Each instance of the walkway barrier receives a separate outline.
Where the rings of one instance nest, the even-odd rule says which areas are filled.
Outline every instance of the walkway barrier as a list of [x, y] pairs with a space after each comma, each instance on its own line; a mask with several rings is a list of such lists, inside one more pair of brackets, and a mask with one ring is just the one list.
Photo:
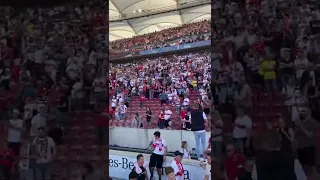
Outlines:
[[[109, 129], [109, 143], [111, 146], [115, 145], [120, 147], [124, 147], [140, 149], [148, 149], [154, 137], [153, 134], [155, 131], [159, 131], [161, 133], [161, 137], [165, 140], [169, 152], [173, 152], [181, 149], [181, 141], [187, 141], [188, 149], [191, 150], [196, 147], [195, 142], [194, 132], [181, 130], [173, 130], [151, 129], [143, 129], [133, 128], [117, 127]], [[210, 137], [210, 132], [206, 132], [206, 147]]]
[[[133, 168], [135, 163], [137, 162], [136, 157], [138, 153], [119, 151], [111, 150], [109, 152], [109, 176], [112, 177], [123, 180], [128, 180], [129, 173], [130, 173]], [[187, 180], [199, 180], [204, 179], [205, 171], [200, 165], [199, 161], [195, 160], [184, 159], [182, 162], [184, 169], [184, 179]], [[163, 163], [162, 178], [160, 179], [166, 179], [165, 176], [164, 168], [170, 166], [173, 160], [173, 157], [166, 157], [166, 161]], [[143, 154], [144, 158], [145, 164], [148, 167], [149, 162], [150, 154]], [[158, 179], [157, 172], [153, 172], [156, 179]], [[148, 175], [150, 178], [150, 173], [148, 169], [147, 167]]]

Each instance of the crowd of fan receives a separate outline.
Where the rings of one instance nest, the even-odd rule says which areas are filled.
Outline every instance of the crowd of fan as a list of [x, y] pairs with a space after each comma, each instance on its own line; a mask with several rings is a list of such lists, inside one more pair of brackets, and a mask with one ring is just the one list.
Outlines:
[[[319, 61], [320, 50], [319, 46], [320, 38], [319, 22], [320, 18], [319, 5], [318, 1], [274, 1], [265, 0], [261, 1], [215, 1], [212, 6], [213, 30], [213, 38], [217, 45], [213, 50], [213, 63], [215, 64], [212, 68], [217, 76], [212, 79], [216, 79], [215, 102], [221, 114], [228, 112], [233, 114], [232, 143], [224, 147], [226, 158], [224, 162], [225, 179], [231, 180], [238, 179], [264, 179], [280, 178], [282, 173], [274, 177], [260, 164], [276, 162], [273, 158], [261, 160], [260, 152], [265, 148], [263, 143], [259, 148], [255, 140], [259, 142], [264, 140], [270, 150], [280, 148], [282, 152], [294, 155], [301, 163], [305, 171], [295, 169], [296, 179], [306, 179], [305, 173], [313, 178], [316, 173], [315, 167], [316, 163], [316, 133], [319, 126], [316, 120], [319, 120], [319, 101], [318, 86], [319, 70], [317, 65]], [[263, 88], [265, 93], [269, 93], [268, 97], [274, 97], [281, 93], [285, 96], [286, 111], [273, 118], [267, 119], [262, 125], [266, 132], [262, 131], [258, 132], [260, 139], [254, 138], [254, 122], [259, 121], [250, 115], [250, 109], [255, 109], [260, 104], [255, 104], [251, 98], [258, 86]], [[218, 141], [223, 139], [212, 136], [213, 148], [220, 153], [223, 146]], [[269, 100], [269, 102], [259, 102], [268, 105], [263, 108], [269, 108], [276, 104]], [[241, 176], [236, 169], [241, 165], [246, 172]], [[279, 137], [267, 133], [274, 130], [282, 137], [279, 144]], [[242, 97], [240, 101], [232, 94], [237, 91]], [[215, 121], [215, 125], [221, 127], [223, 121]], [[252, 155], [257, 157], [256, 163], [251, 159]], [[239, 88], [238, 83], [246, 85]], [[244, 79], [251, 85], [251, 89], [246, 83]], [[278, 158], [286, 161], [284, 156]]]
[[[168, 106], [174, 107], [176, 113], [185, 116], [190, 103], [199, 103], [205, 109], [208, 116], [211, 103], [208, 94], [210, 95], [211, 68], [210, 67], [210, 53], [207, 51], [196, 53], [190, 53], [182, 55], [173, 55], [151, 59], [149, 59], [140, 63], [116, 65], [110, 68], [110, 78], [111, 80], [109, 85], [110, 89], [110, 98], [111, 113], [114, 118], [120, 120], [125, 120], [127, 109], [130, 104], [131, 99], [138, 97], [142, 108], [144, 103], [150, 99], [159, 99], [159, 103], [161, 106], [165, 106], [160, 112], [160, 114], [152, 114], [150, 107], [147, 108], [146, 117], [146, 123], [143, 123], [142, 116], [138, 115], [133, 122], [133, 126], [138, 128], [144, 125], [146, 128], [149, 122], [156, 117], [159, 117], [158, 128], [172, 128], [170, 120], [173, 115], [173, 113]], [[189, 96], [190, 91], [201, 91], [201, 97], [195, 102], [190, 102]], [[189, 128], [184, 125], [180, 127]]]
[[166, 47], [188, 43], [196, 42], [199, 41], [210, 40], [211, 36], [210, 30], [211, 20], [206, 20], [204, 21], [196, 22], [188, 24], [185, 24], [179, 27], [175, 27], [167, 29], [157, 32], [136, 36], [133, 38], [122, 39], [114, 41], [109, 43], [110, 49], [110, 56], [118, 56], [124, 54], [137, 52], [145, 50], [149, 50]]
[[[209, 147], [217, 159], [224, 167], [222, 178], [230, 180], [241, 179], [247, 180], [254, 178], [269, 177], [273, 174], [261, 174], [266, 170], [261, 167], [260, 161], [253, 161], [252, 157], [257, 156], [261, 161], [260, 153], [265, 150], [264, 144], [270, 149], [278, 149], [287, 154], [291, 154], [297, 158], [302, 165], [303, 170], [296, 165], [294, 171], [296, 179], [306, 179], [306, 175], [313, 177], [316, 173], [315, 167], [316, 163], [316, 134], [318, 129], [319, 109], [318, 81], [319, 77], [318, 63], [320, 55], [319, 43], [320, 38], [318, 25], [320, 18], [319, 8], [317, 2], [309, 1], [265, 1], [215, 1], [212, 6], [213, 28], [213, 38], [218, 46], [213, 49], [213, 65], [211, 69], [214, 73], [212, 89], [213, 95], [212, 99], [215, 105], [214, 131], [211, 140], [214, 147]], [[134, 95], [140, 96], [142, 103], [145, 98], [154, 98], [150, 93], [154, 79], [164, 73], [156, 70], [150, 74], [148, 69], [149, 65], [154, 63], [153, 67], [157, 69], [159, 59], [164, 61], [170, 59], [171, 64], [168, 60], [166, 66], [176, 65], [177, 56], [168, 56], [145, 62], [142, 66], [138, 64], [121, 67], [134, 73], [127, 75], [120, 72], [111, 87], [117, 92], [111, 95], [119, 95], [118, 99], [125, 102], [126, 97]], [[288, 108], [274, 119], [269, 119], [262, 124], [265, 130], [258, 133], [260, 137], [254, 136], [254, 121], [248, 112], [255, 105], [252, 99], [253, 93], [252, 87], [263, 87], [262, 94], [267, 93], [270, 98], [281, 93], [286, 99], [285, 103]], [[231, 131], [231, 136], [227, 139], [223, 119], [217, 114], [226, 114], [232, 114], [233, 124]], [[195, 78], [196, 79], [182, 78], [182, 82], [186, 82], [188, 88], [198, 87], [198, 83], [204, 80]], [[177, 93], [168, 92], [164, 89], [159, 103], [170, 102], [171, 94], [179, 94], [177, 89]], [[181, 56], [178, 60], [184, 59], [197, 60], [192, 55]], [[141, 128], [141, 122], [135, 122], [140, 118], [135, 117], [133, 127]], [[253, 142], [259, 137], [266, 143], [259, 145]], [[164, 76], [174, 80], [174, 73], [169, 73]], [[130, 91], [122, 96], [123, 89], [129, 87]], [[131, 74], [142, 79], [137, 78], [132, 83]], [[279, 156], [278, 158], [286, 161], [286, 156]], [[163, 127], [159, 122], [159, 128], [168, 127], [166, 123]], [[122, 119], [126, 116], [118, 115], [117, 119]], [[150, 75], [151, 80], [143, 78]], [[161, 85], [169, 83], [162, 80]], [[114, 97], [113, 102], [117, 102], [117, 97]], [[116, 104], [112, 107], [117, 112]], [[270, 157], [269, 162], [275, 160]], [[277, 178], [283, 175], [278, 173]], [[184, 72], [182, 67], [180, 74]], [[284, 172], [290, 172], [287, 168]], [[214, 173], [217, 177], [220, 173]], [[185, 122], [184, 118], [180, 119]]]
[[[51, 163], [56, 153], [55, 144], [60, 144], [62, 135], [68, 122], [67, 113], [73, 109], [83, 108], [83, 106], [95, 108], [100, 101], [105, 99], [105, 95], [100, 92], [105, 92], [106, 59], [108, 58], [107, 33], [106, 25], [107, 19], [106, 2], [97, 0], [82, 4], [70, 5], [63, 5], [52, 8], [38, 8], [16, 9], [8, 7], [1, 7], [2, 17], [0, 21], [0, 54], [1, 61], [0, 65], [1, 73], [0, 77], [1, 99], [1, 125], [3, 130], [8, 128], [8, 135], [1, 135], [6, 139], [1, 139], [1, 178], [8, 178], [12, 173], [16, 174], [19, 168], [21, 178], [31, 179], [34, 175], [42, 179], [48, 179]], [[26, 149], [32, 154], [26, 153]], [[76, 106], [80, 103], [82, 107]], [[49, 132], [50, 138], [46, 136]], [[15, 158], [20, 156], [20, 160]]]

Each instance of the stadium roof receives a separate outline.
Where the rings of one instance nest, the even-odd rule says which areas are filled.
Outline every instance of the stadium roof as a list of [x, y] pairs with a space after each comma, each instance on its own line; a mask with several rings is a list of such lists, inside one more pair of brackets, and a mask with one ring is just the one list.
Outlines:
[[[109, 20], [114, 22], [110, 22], [109, 27], [109, 41], [113, 41], [118, 39], [129, 38], [134, 36], [153, 32], [162, 30], [170, 27], [179, 26], [185, 24], [194, 22], [206, 19], [210, 19], [211, 15], [211, 8], [210, 3], [205, 4], [205, 3], [200, 4], [187, 8], [182, 8], [181, 9], [182, 5], [200, 2], [204, 2], [204, 0], [129, 0], [109, 0]], [[119, 21], [113, 21], [122, 17], [127, 17], [130, 15], [137, 15], [150, 12], [157, 11], [155, 10], [165, 12], [158, 14], [145, 16]]]

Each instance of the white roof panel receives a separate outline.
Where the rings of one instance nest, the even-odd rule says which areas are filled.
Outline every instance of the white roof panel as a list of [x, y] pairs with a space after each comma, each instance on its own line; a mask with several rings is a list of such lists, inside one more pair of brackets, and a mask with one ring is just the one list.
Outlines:
[[[164, 13], [156, 15], [149, 15], [151, 16], [127, 20], [120, 22], [110, 22], [109, 27], [109, 40], [112, 41], [119, 39], [128, 38], [138, 35], [149, 33], [162, 30], [167, 28], [174, 27], [193, 22], [211, 18], [211, 6], [208, 4], [172, 12]], [[109, 0], [109, 16], [111, 20], [115, 18], [125, 14], [131, 14], [135, 11], [143, 10], [152, 9], [156, 8], [157, 10], [162, 8], [164, 9], [170, 7], [170, 8], [174, 7], [177, 8], [176, 0], [115, 0]], [[183, 0], [184, 4], [190, 1], [194, 2], [196, 0]]]

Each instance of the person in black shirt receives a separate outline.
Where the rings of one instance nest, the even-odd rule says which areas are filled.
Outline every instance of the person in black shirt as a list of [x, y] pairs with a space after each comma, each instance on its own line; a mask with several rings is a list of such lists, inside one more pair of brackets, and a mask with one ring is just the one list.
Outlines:
[[294, 140], [294, 132], [292, 128], [288, 127], [284, 119], [280, 117], [278, 120], [277, 124], [278, 126], [278, 131], [280, 134], [282, 138], [281, 139], [281, 146], [280, 150], [287, 153], [292, 153], [292, 144]]
[[[132, 172], [130, 174], [134, 172], [137, 174], [138, 174], [137, 180], [148, 180], [146, 168], [144, 162], [144, 158], [142, 154], [138, 154], [137, 157], [137, 162], [132, 170]], [[129, 178], [130, 180], [130, 177]]]
[[146, 116], [147, 114], [146, 119], [146, 120], [149, 125], [150, 128], [151, 126], [152, 112], [150, 108], [151, 107], [147, 107], [146, 112]]
[[131, 171], [129, 175], [129, 180], [138, 180], [139, 175], [135, 172], [133, 171]]

